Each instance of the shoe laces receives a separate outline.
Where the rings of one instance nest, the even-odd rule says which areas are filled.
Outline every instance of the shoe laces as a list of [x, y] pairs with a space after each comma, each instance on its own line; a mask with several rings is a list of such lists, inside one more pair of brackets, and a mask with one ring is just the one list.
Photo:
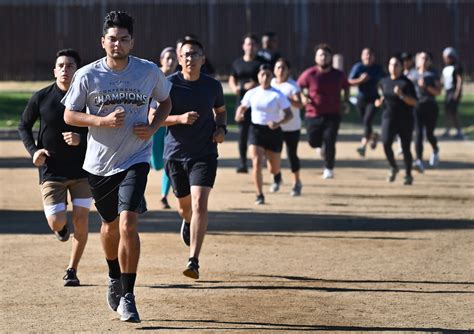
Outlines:
[[110, 283], [108, 287], [109, 289], [112, 294], [118, 294], [122, 292], [118, 290], [122, 289], [121, 288], [121, 281], [118, 279], [110, 279]]
[[66, 271], [66, 273], [63, 278], [65, 280], [69, 279], [73, 279], [76, 278], [76, 272], [74, 268], [68, 268]]

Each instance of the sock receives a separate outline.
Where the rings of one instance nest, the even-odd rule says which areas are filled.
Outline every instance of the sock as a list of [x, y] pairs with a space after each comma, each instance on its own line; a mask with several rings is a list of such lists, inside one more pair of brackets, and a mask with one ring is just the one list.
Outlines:
[[279, 184], [280, 183], [281, 183], [282, 178], [281, 173], [280, 171], [279, 173], [274, 175], [274, 182]]
[[68, 228], [67, 223], [66, 223], [61, 231], [58, 231], [58, 234], [62, 237], [64, 237], [66, 234], [68, 230]]
[[109, 269], [109, 277], [115, 279], [120, 279], [121, 277], [121, 272], [119, 263], [118, 258], [114, 260], [108, 260], [106, 259]]
[[122, 296], [124, 296], [128, 293], [134, 294], [134, 288], [136, 277], [136, 273], [122, 273], [121, 277], [122, 289]]

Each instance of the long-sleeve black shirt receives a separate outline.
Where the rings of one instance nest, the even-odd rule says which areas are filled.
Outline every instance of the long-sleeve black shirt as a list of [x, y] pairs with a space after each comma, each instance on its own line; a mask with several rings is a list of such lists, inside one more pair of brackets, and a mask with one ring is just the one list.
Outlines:
[[[86, 177], [86, 173], [82, 168], [86, 150], [87, 132], [87, 127], [76, 127], [68, 125], [64, 122], [64, 113], [65, 107], [60, 103], [66, 92], [59, 89], [55, 83], [35, 93], [29, 101], [21, 117], [19, 128], [19, 133], [26, 148], [32, 157], [37, 150], [44, 148], [48, 150], [51, 156], [46, 158], [45, 164], [39, 168], [39, 175], [40, 183], [47, 181], [62, 181], [82, 178]], [[80, 134], [81, 140], [79, 146], [71, 146], [66, 143], [63, 138], [62, 132], [74, 132]], [[32, 130], [33, 126], [39, 118], [40, 123], [40, 127], [36, 144]]]

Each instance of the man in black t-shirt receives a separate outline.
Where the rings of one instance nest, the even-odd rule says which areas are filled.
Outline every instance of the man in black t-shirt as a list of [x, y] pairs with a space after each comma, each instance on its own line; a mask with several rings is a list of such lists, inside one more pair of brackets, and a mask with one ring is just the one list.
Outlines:
[[185, 244], [190, 247], [189, 259], [187, 266], [183, 272], [185, 276], [195, 279], [199, 279], [199, 257], [208, 223], [208, 199], [216, 178], [218, 150], [216, 144], [224, 142], [224, 136], [227, 131], [226, 124], [226, 114], [223, 91], [220, 82], [201, 72], [201, 66], [205, 63], [205, 58], [202, 45], [196, 40], [185, 40], [179, 50], [178, 58], [183, 70], [168, 77], [173, 85], [170, 94], [172, 105], [172, 109], [166, 120], [167, 131], [164, 150], [165, 168], [179, 204], [179, 213], [183, 219], [181, 229], [181, 236]]
[[[243, 56], [236, 59], [232, 64], [231, 74], [229, 77], [229, 87], [237, 97], [236, 106], [240, 106], [240, 101], [247, 91], [257, 86], [258, 82], [257, 74], [258, 74], [260, 65], [264, 62], [257, 56], [258, 46], [257, 37], [252, 34], [248, 34], [243, 37], [242, 48], [244, 52]], [[247, 112], [243, 121], [238, 123], [239, 131], [239, 138], [238, 143], [240, 160], [240, 164], [237, 169], [237, 173], [248, 173], [247, 160], [247, 145], [249, 129], [251, 121], [250, 118], [251, 112]]]
[[[64, 279], [64, 286], [76, 286], [80, 284], [76, 274], [78, 265], [86, 244], [88, 235], [88, 220], [89, 210], [92, 200], [86, 174], [82, 167], [86, 150], [87, 134], [87, 128], [81, 128], [68, 125], [64, 122], [64, 106], [61, 101], [70, 85], [74, 74], [80, 64], [80, 58], [78, 53], [71, 49], [57, 51], [54, 73], [56, 79], [55, 83], [39, 91], [32, 96], [22, 115], [19, 126], [19, 132], [25, 146], [32, 157], [33, 164], [38, 167], [45, 214], [50, 227], [60, 241], [68, 241], [70, 234], [70, 228], [67, 222], [67, 192], [69, 191], [72, 200], [74, 233], [70, 261]], [[38, 119], [40, 123], [38, 136], [36, 144], [31, 130]]]
[[272, 69], [273, 69], [277, 60], [281, 58], [281, 54], [277, 51], [278, 47], [278, 42], [277, 35], [273, 32], [267, 32], [262, 35], [261, 41], [262, 43], [262, 48], [258, 51], [257, 56], [270, 65]]

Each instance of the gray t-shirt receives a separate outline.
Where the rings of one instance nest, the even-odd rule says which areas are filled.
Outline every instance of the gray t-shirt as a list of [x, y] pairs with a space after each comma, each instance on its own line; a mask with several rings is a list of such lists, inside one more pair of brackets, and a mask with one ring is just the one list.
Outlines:
[[86, 112], [93, 115], [105, 116], [114, 111], [117, 106], [121, 106], [126, 110], [125, 123], [121, 128], [109, 128], [89, 127], [87, 149], [83, 169], [95, 175], [104, 176], [109, 176], [123, 171], [135, 164], [150, 161], [152, 140], [142, 140], [133, 133], [133, 126], [137, 123], [147, 123], [149, 104], [152, 98], [162, 102], [168, 97], [172, 85], [154, 63], [130, 55], [127, 67], [120, 71], [114, 71], [107, 66], [105, 58], [100, 59], [78, 70], [75, 74], [71, 86], [62, 101], [66, 108], [75, 111], [80, 111], [86, 107]]

